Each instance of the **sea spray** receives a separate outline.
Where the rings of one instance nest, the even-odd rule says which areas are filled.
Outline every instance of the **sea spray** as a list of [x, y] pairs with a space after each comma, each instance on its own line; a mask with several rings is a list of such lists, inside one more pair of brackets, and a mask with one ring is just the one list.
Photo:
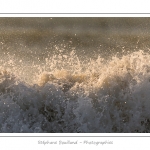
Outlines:
[[35, 132], [50, 133], [54, 132], [61, 133], [71, 133], [75, 132], [88, 133], [96, 133], [100, 132], [104, 133], [127, 132], [150, 132], [150, 96], [149, 92], [150, 86], [150, 57], [149, 53], [144, 53], [143, 51], [139, 51], [119, 57], [115, 56], [108, 60], [103, 59], [99, 56], [96, 60], [80, 60], [74, 51], [67, 55], [56, 55], [46, 59], [41, 65], [37, 65], [36, 62], [29, 64], [14, 58], [5, 59], [1, 60], [0, 75], [0, 132], [4, 133], [9, 132], [22, 133], [26, 132], [31, 133]]

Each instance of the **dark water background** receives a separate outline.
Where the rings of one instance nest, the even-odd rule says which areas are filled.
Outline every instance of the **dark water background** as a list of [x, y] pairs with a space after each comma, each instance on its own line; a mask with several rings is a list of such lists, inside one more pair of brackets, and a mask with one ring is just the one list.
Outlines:
[[[99, 53], [102, 57], [106, 57], [118, 52], [120, 53], [123, 51], [128, 51], [132, 52], [140, 49], [145, 50], [149, 50], [150, 44], [149, 40], [150, 36], [150, 18], [102, 18], [97, 17], [93, 18], [75, 18], [52, 18], [46, 17], [48, 18], [0, 18], [0, 53], [6, 53], [15, 54], [15, 57], [21, 57], [29, 59], [36, 59], [38, 56], [41, 60], [46, 57], [48, 53], [54, 54], [58, 52], [58, 50], [63, 50], [64, 53], [69, 53], [67, 52], [75, 49], [78, 56], [96, 57]], [[36, 56], [34, 55], [36, 52]]]

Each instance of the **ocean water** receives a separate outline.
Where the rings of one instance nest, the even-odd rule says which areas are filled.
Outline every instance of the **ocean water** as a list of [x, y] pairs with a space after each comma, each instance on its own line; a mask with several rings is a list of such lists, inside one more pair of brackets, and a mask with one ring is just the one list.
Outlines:
[[150, 56], [149, 49], [150, 45], [149, 41], [150, 37], [150, 18], [0, 18], [0, 132], [3, 133], [133, 133], [137, 132], [141, 133], [150, 132]]

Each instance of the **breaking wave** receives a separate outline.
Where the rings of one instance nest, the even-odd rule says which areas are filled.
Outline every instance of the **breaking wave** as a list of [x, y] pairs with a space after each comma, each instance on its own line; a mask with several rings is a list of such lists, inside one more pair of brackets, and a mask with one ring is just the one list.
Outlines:
[[56, 132], [59, 133], [63, 132], [64, 133], [113, 133], [120, 132], [118, 133], [150, 132], [150, 54], [140, 51], [125, 55], [121, 57], [114, 56], [109, 60], [104, 59], [99, 56], [96, 60], [88, 60], [84, 59], [80, 60], [77, 56], [74, 51], [67, 55], [53, 55], [52, 57], [46, 58], [44, 62], [39, 65], [35, 65], [35, 63], [29, 64], [26, 63], [21, 60], [11, 58], [0, 61], [0, 132], [4, 133], [9, 132], [22, 133], [26, 132], [31, 133], [35, 132], [50, 133]]

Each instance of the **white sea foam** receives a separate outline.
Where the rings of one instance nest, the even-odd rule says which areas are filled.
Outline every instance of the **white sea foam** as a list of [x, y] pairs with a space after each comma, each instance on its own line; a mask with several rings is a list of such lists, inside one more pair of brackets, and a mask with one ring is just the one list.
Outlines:
[[139, 51], [120, 57], [112, 57], [112, 59], [107, 61], [99, 57], [95, 60], [80, 60], [73, 51], [68, 55], [56, 55], [45, 60], [45, 62], [40, 65], [35, 65], [35, 63], [28, 65], [23, 64], [23, 61], [19, 61], [14, 59], [9, 60], [1, 60], [0, 83], [0, 132], [70, 132], [68, 133], [77, 132], [101, 132], [105, 133], [112, 132], [150, 132], [150, 62], [150, 54]]

